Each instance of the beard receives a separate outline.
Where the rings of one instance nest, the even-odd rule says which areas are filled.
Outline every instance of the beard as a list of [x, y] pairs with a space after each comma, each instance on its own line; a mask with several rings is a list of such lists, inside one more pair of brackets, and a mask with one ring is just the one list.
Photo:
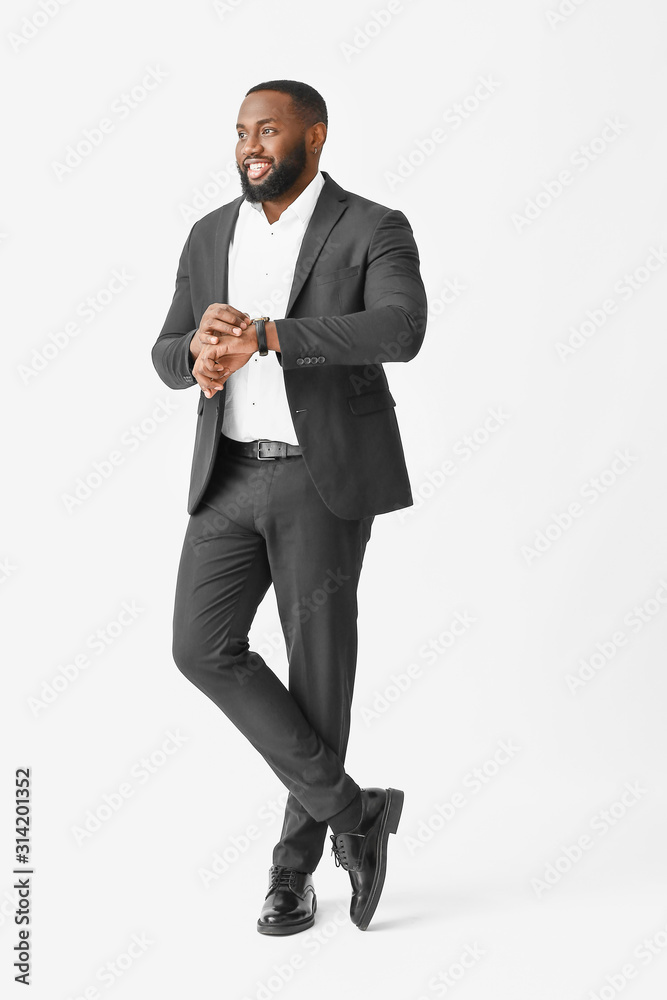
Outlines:
[[252, 184], [249, 179], [246, 168], [237, 166], [241, 181], [242, 191], [247, 201], [258, 202], [277, 200], [289, 191], [304, 170], [307, 162], [305, 136], [300, 143], [296, 145], [289, 155], [277, 163], [273, 162], [271, 169], [267, 177], [260, 183]]

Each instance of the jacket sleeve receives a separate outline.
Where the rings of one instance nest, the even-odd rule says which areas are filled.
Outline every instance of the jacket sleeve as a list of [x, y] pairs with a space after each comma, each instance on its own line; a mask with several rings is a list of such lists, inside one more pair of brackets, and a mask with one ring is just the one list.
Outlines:
[[282, 365], [285, 369], [301, 366], [303, 356], [323, 356], [327, 365], [359, 365], [393, 360], [406, 362], [412, 359], [421, 347], [426, 327], [427, 307], [426, 296], [419, 268], [419, 255], [409, 222], [403, 213], [391, 210], [386, 212], [376, 227], [369, 245], [364, 293], [365, 310], [344, 315], [281, 319], [276, 321]]
[[173, 299], [162, 329], [152, 349], [152, 361], [160, 378], [171, 388], [178, 389], [184, 388], [197, 383], [191, 371], [195, 362], [190, 352], [190, 342], [197, 329], [194, 317], [190, 291], [189, 268], [188, 262], [190, 241], [192, 236], [191, 230], [182, 252], [179, 262]]

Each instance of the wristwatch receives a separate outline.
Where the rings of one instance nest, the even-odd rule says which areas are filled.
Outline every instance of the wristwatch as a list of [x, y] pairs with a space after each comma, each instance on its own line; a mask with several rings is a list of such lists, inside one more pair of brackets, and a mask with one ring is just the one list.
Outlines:
[[265, 323], [271, 320], [269, 316], [256, 318], [251, 320], [251, 323], [255, 325], [258, 344], [259, 355], [263, 357], [269, 355], [266, 337]]

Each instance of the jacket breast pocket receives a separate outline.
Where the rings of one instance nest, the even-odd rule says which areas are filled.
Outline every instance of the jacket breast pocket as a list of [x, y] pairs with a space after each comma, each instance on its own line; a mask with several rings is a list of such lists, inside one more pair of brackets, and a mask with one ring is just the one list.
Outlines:
[[324, 274], [314, 275], [315, 283], [319, 285], [356, 276], [360, 270], [360, 265], [354, 265]]
[[355, 396], [348, 397], [348, 402], [352, 412], [356, 415], [360, 415], [395, 406], [395, 401], [391, 393], [388, 389], [383, 389], [365, 393]]

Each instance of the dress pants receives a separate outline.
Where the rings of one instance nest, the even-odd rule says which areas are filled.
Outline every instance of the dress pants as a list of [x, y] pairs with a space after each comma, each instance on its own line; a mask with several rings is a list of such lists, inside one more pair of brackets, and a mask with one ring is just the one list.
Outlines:
[[[373, 517], [347, 521], [334, 515], [319, 496], [301, 456], [266, 461], [230, 454], [223, 436], [211, 481], [200, 504], [188, 523], [178, 571], [173, 624], [173, 657], [178, 668], [223, 711], [261, 754], [289, 791], [281, 837], [273, 851], [273, 863], [313, 873], [322, 855], [329, 818], [352, 802], [360, 788], [344, 769], [357, 656], [357, 586]], [[273, 583], [288, 656], [288, 688], [249, 646], [248, 635], [257, 607]]]

